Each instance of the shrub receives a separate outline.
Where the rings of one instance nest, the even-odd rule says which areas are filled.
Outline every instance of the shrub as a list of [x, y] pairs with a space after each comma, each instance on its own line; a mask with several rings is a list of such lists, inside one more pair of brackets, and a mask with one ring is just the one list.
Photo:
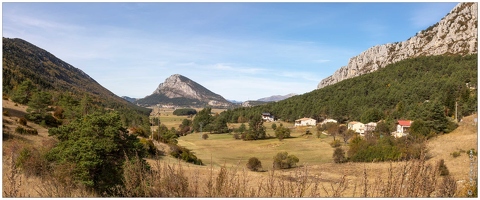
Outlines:
[[252, 171], [257, 171], [261, 168], [262, 168], [261, 162], [258, 158], [254, 157], [251, 157], [248, 161], [246, 165], [246, 167]]
[[280, 125], [277, 129], [276, 127], [275, 133], [276, 137], [281, 141], [285, 138], [289, 138], [291, 133], [291, 130], [290, 129], [285, 127], [281, 124]]
[[202, 136], [202, 140], [203, 139], [205, 140], [209, 138], [208, 134], [206, 133], [205, 132]]
[[194, 153], [189, 150], [189, 149], [179, 146], [175, 144], [171, 144], [169, 145], [172, 151], [171, 151], [170, 155], [171, 155], [176, 158], [179, 158], [187, 162], [189, 162], [198, 165], [203, 165], [203, 164], [202, 160], [197, 158], [194, 154]]
[[345, 152], [342, 148], [338, 147], [337, 147], [334, 152], [333, 154], [333, 158], [335, 163], [342, 163], [347, 161], [347, 159], [345, 157]]
[[342, 146], [341, 145], [341, 141], [339, 140], [335, 140], [330, 143], [330, 145], [334, 148]]
[[140, 138], [140, 142], [144, 145], [144, 148], [148, 151], [146, 152], [150, 155], [156, 155], [157, 151], [157, 150], [152, 140], [143, 138]]
[[455, 158], [461, 155], [461, 153], [457, 151], [454, 152], [453, 151], [450, 155], [454, 157]]
[[32, 129], [24, 128], [20, 126], [16, 126], [18, 127], [15, 130], [15, 132], [21, 134], [34, 135], [38, 135], [38, 131], [36, 129]]
[[139, 135], [137, 136], [145, 137], [145, 138], [149, 137], [149, 134], [144, 128], [140, 127], [133, 127], [129, 130], [131, 130], [132, 134]]
[[55, 110], [53, 114], [56, 118], [63, 119], [64, 117], [63, 112], [64, 114], [64, 112], [63, 108], [62, 108], [58, 106], [55, 108]]
[[277, 126], [276, 123], [273, 123], [271, 126], [272, 129], [275, 130], [276, 130]]
[[32, 175], [39, 176], [45, 173], [46, 173], [48, 164], [44, 157], [37, 149], [28, 147], [24, 147], [20, 152], [20, 153], [16, 160], [16, 166], [22, 169], [24, 173], [28, 176]]
[[18, 123], [24, 126], [28, 125], [27, 124], [27, 121], [25, 117], [22, 117], [18, 119]]
[[441, 159], [438, 163], [438, 169], [440, 173], [440, 176], [444, 176], [449, 175], [449, 171], [447, 167], [444, 162], [444, 159]]
[[242, 139], [241, 136], [242, 135], [238, 133], [234, 133], [233, 136], [234, 139], [238, 140]]
[[477, 156], [477, 153], [473, 147], [472, 149], [471, 149], [467, 151], [466, 152], [467, 155], [470, 156], [470, 151], [472, 151], [472, 154], [475, 156]]
[[286, 169], [294, 167], [296, 167], [296, 163], [300, 162], [299, 161], [299, 160], [296, 156], [292, 155], [288, 155], [288, 153], [286, 152], [279, 152], [274, 158], [273, 167], [276, 169]]

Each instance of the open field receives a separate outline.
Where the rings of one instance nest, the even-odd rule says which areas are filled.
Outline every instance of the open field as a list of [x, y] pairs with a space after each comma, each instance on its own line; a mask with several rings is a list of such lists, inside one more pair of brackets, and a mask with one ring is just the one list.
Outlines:
[[[312, 135], [308, 136], [300, 136], [300, 134], [294, 131], [291, 138], [285, 139], [281, 141], [275, 138], [263, 140], [249, 141], [235, 140], [232, 134], [210, 134], [207, 140], [200, 139], [201, 133], [196, 133], [185, 136], [178, 139], [178, 144], [194, 151], [198, 157], [202, 159], [207, 165], [213, 162], [213, 165], [218, 166], [225, 164], [230, 165], [235, 165], [239, 164], [244, 165], [250, 157], [257, 157], [263, 164], [264, 169], [271, 169], [273, 158], [278, 152], [286, 151], [290, 154], [296, 155], [300, 159], [300, 163], [316, 164], [332, 162], [333, 149], [329, 144], [333, 139], [331, 138], [319, 139]], [[274, 132], [272, 130], [268, 132]]]
[[[251, 157], [256, 157], [261, 161], [265, 170], [271, 169], [274, 155], [279, 152], [286, 151], [290, 154], [296, 155], [300, 160], [299, 165], [307, 165], [311, 167], [313, 171], [317, 168], [323, 170], [316, 170], [319, 172], [329, 173], [341, 175], [345, 172], [351, 173], [355, 176], [363, 172], [364, 167], [374, 170], [386, 169], [391, 165], [388, 163], [356, 163], [334, 164], [332, 159], [333, 149], [329, 144], [334, 138], [323, 135], [319, 138], [316, 137], [316, 130], [311, 128], [312, 135], [308, 136], [300, 136], [306, 132], [306, 128], [292, 128], [292, 137], [281, 141], [275, 138], [265, 140], [249, 141], [235, 140], [232, 134], [210, 134], [207, 140], [200, 139], [201, 133], [196, 133], [183, 136], [178, 139], [180, 145], [192, 150], [206, 165], [222, 166], [225, 165], [230, 166], [245, 165], [246, 161]], [[468, 156], [465, 152], [455, 158], [450, 154], [456, 151], [466, 151], [473, 148], [477, 151], [478, 149], [477, 125], [474, 124], [473, 119], [478, 115], [474, 115], [463, 118], [457, 129], [451, 133], [438, 136], [429, 140], [428, 145], [428, 152], [431, 157], [427, 162], [434, 163], [443, 158], [451, 174], [459, 180], [468, 180], [470, 161]], [[161, 122], [166, 124], [167, 127], [177, 127], [186, 116], [172, 116], [173, 110], [166, 112], [160, 116]], [[274, 136], [274, 132], [271, 128], [271, 122], [265, 122], [264, 125], [267, 129], [267, 135]], [[233, 124], [228, 124], [229, 127], [236, 128], [241, 125], [238, 123]], [[293, 127], [293, 123], [286, 123], [282, 122], [285, 127]], [[276, 122], [277, 126], [281, 122]]]
[[[362, 185], [366, 179], [369, 185], [369, 196], [376, 196], [374, 186], [387, 184], [389, 169], [393, 169], [395, 173], [401, 173], [401, 167], [408, 163], [402, 162], [363, 163], [353, 163], [335, 164], [332, 159], [333, 149], [329, 144], [334, 138], [323, 135], [319, 138], [316, 137], [316, 130], [310, 129], [312, 135], [304, 136], [306, 128], [292, 128], [292, 137], [281, 141], [275, 138], [265, 140], [251, 141], [235, 140], [231, 134], [210, 134], [207, 140], [201, 139], [199, 132], [180, 137], [178, 141], [180, 145], [192, 150], [206, 165], [200, 166], [186, 163], [170, 156], [161, 156], [155, 159], [146, 159], [149, 164], [154, 168], [164, 167], [162, 173], [167, 173], [169, 169], [174, 174], [188, 178], [190, 187], [199, 187], [198, 196], [209, 196], [207, 182], [212, 179], [214, 183], [222, 171], [222, 167], [226, 166], [229, 185], [245, 179], [249, 188], [240, 188], [241, 191], [254, 194], [258, 197], [269, 197], [269, 191], [267, 183], [275, 182], [275, 190], [285, 190], [280, 184], [286, 180], [293, 188], [298, 188], [302, 177], [306, 177], [311, 181], [317, 181], [319, 187], [325, 187], [330, 193], [323, 192], [313, 193], [314, 185], [309, 185], [305, 196], [320, 197], [330, 197], [335, 196], [330, 189], [333, 185], [336, 189], [344, 181], [346, 188], [337, 196], [346, 197], [362, 197]], [[457, 190], [462, 190], [464, 185], [469, 181], [470, 161], [468, 155], [464, 152], [472, 148], [478, 151], [477, 134], [477, 126], [472, 120], [478, 116], [473, 115], [464, 118], [457, 129], [451, 133], [438, 136], [429, 140], [428, 145], [430, 158], [426, 163], [434, 166], [438, 160], [444, 159], [451, 175], [455, 178], [457, 185]], [[8, 158], [13, 151], [17, 152], [25, 146], [34, 146], [39, 148], [50, 142], [47, 129], [29, 122], [28, 126], [38, 129], [39, 136], [34, 136], [15, 134], [14, 130], [18, 123], [17, 119], [26, 113], [26, 106], [15, 106], [11, 101], [3, 101], [2, 109], [10, 114], [3, 117], [3, 189], [8, 191], [11, 185], [8, 178], [11, 172]], [[53, 194], [40, 194], [41, 190], [54, 190], [58, 185], [42, 181], [37, 177], [20, 174], [16, 180], [22, 180], [19, 190], [22, 196], [38, 197], [59, 196], [93, 196], [81, 190], [76, 190], [71, 193]], [[272, 170], [273, 156], [280, 151], [286, 151], [290, 154], [296, 155], [300, 160], [299, 165], [307, 167], [284, 170]], [[167, 110], [158, 117], [168, 128], [177, 127], [185, 117], [172, 115], [173, 110]], [[259, 157], [263, 167], [268, 172], [251, 172], [244, 167], [249, 157]], [[271, 123], [264, 123], [268, 134], [273, 136], [274, 132], [271, 128]], [[463, 152], [455, 159], [451, 154], [456, 151]], [[262, 192], [255, 193], [249, 190], [262, 187]], [[165, 145], [156, 144], [157, 148], [169, 148]], [[291, 187], [292, 198], [298, 194]], [[229, 124], [229, 127], [237, 127], [241, 124]], [[287, 127], [293, 127], [291, 123], [282, 123]], [[283, 196], [277, 191], [274, 196]], [[157, 178], [166, 178], [162, 176]]]
[[[369, 175], [369, 179], [372, 183], [376, 179], [386, 179], [389, 167], [403, 166], [404, 162], [357, 163], [334, 164], [332, 159], [333, 149], [329, 144], [333, 139], [332, 137], [324, 136], [317, 138], [315, 129], [311, 129], [312, 135], [308, 136], [300, 136], [307, 130], [292, 128], [292, 138], [281, 141], [275, 138], [265, 140], [251, 141], [234, 140], [232, 134], [210, 134], [207, 140], [200, 139], [201, 133], [196, 133], [181, 137], [178, 140], [180, 145], [192, 150], [206, 165], [220, 166], [243, 167], [250, 157], [257, 157], [262, 163], [264, 170], [272, 170], [273, 156], [282, 151], [286, 151], [290, 154], [296, 155], [300, 160], [299, 165], [303, 165], [308, 166], [310, 175], [320, 175], [324, 183], [331, 183], [339, 181], [343, 175], [354, 184], [360, 184], [365, 171]], [[457, 180], [458, 188], [462, 188], [462, 184], [468, 182], [469, 178], [470, 164], [470, 160], [468, 156], [464, 151], [471, 149], [478, 150], [477, 133], [477, 125], [474, 125], [473, 120], [478, 115], [473, 115], [464, 118], [459, 127], [454, 131], [448, 134], [441, 135], [431, 139], [428, 143], [428, 154], [431, 158], [426, 161], [434, 166], [439, 160], [444, 159], [451, 175]], [[268, 134], [273, 136], [274, 132], [271, 128], [271, 123], [264, 123]], [[278, 172], [278, 176], [284, 176], [289, 174], [292, 170], [283, 170]], [[455, 158], [450, 154], [456, 151], [462, 151], [461, 155]], [[237, 127], [241, 124], [229, 124], [229, 127]], [[287, 127], [292, 127], [294, 124], [282, 123]], [[263, 177], [267, 177], [268, 173], [259, 173]], [[348, 191], [353, 192], [351, 187]], [[477, 159], [473, 162], [478, 163]]]

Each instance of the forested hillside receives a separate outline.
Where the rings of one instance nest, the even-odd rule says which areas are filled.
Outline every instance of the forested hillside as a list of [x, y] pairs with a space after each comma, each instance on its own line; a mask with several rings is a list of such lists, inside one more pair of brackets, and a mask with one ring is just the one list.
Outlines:
[[21, 84], [27, 81], [31, 81], [32, 85], [30, 89], [34, 88], [40, 91], [48, 92], [53, 98], [58, 100], [63, 96], [69, 96], [78, 104], [82, 98], [88, 97], [93, 104], [99, 107], [116, 110], [122, 113], [122, 117], [126, 125], [132, 126], [144, 124], [148, 125], [148, 117], [150, 109], [143, 108], [132, 104], [114, 94], [99, 84], [93, 79], [82, 71], [61, 60], [50, 53], [28, 42], [21, 39], [15, 39], [3, 38], [3, 66], [2, 70], [3, 84], [3, 95], [10, 96], [17, 92]]
[[401, 61], [372, 73], [349, 79], [305, 94], [292, 97], [282, 101], [249, 108], [239, 108], [221, 113], [231, 122], [236, 122], [240, 116], [250, 118], [263, 112], [269, 112], [280, 119], [292, 122], [296, 119], [303, 117], [310, 117], [320, 121], [326, 118], [333, 118], [343, 122], [350, 120], [356, 120], [364, 122], [375, 121], [382, 119], [418, 119], [430, 104], [442, 108], [446, 116], [454, 116], [455, 102], [458, 102], [459, 117], [468, 115], [477, 110], [477, 54], [466, 56], [425, 56]]

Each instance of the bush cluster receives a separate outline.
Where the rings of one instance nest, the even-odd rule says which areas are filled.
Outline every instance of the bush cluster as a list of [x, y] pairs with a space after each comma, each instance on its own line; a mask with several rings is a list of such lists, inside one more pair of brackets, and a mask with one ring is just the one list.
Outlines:
[[27, 124], [27, 119], [24, 117], [22, 117], [18, 119], [18, 123], [21, 125], [26, 126]]
[[171, 151], [170, 155], [176, 158], [182, 159], [182, 160], [198, 165], [203, 165], [203, 164], [202, 160], [197, 158], [193, 152], [186, 148], [179, 146], [175, 144], [170, 144]]
[[38, 135], [38, 131], [35, 129], [24, 128], [20, 126], [17, 126], [17, 128], [15, 130], [16, 133], [30, 135]]
[[260, 171], [258, 170], [262, 168], [261, 162], [258, 158], [254, 157], [251, 157], [248, 161], [246, 165], [246, 167], [252, 171]]
[[334, 148], [342, 146], [341, 145], [341, 141], [339, 140], [335, 140], [330, 143], [330, 145]]
[[276, 169], [286, 169], [296, 167], [296, 165], [299, 161], [299, 159], [294, 155], [288, 155], [288, 153], [286, 152], [279, 152], [274, 158], [273, 167]]
[[178, 116], [193, 115], [197, 114], [197, 111], [194, 109], [188, 108], [185, 108], [181, 109], [176, 109], [173, 113], [173, 114]]

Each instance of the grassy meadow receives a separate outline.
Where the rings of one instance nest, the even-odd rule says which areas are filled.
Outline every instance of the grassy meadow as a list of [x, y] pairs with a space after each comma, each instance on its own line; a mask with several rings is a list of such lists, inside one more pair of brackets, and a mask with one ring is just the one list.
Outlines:
[[[269, 139], [252, 141], [235, 140], [232, 133], [216, 134], [209, 134], [209, 137], [206, 141], [201, 138], [202, 133], [194, 133], [178, 138], [178, 144], [191, 150], [207, 165], [213, 164], [215, 166], [235, 166], [239, 164], [244, 166], [250, 157], [257, 157], [262, 163], [264, 169], [268, 170], [272, 168], [273, 158], [278, 152], [285, 151], [296, 156], [300, 159], [299, 165], [306, 164], [310, 165], [316, 164], [333, 162], [332, 155], [334, 150], [329, 144], [334, 139], [323, 135], [317, 139], [315, 127], [302, 127], [294, 128], [293, 123], [278, 122], [265, 122], [266, 131], [267, 135], [273, 136]], [[183, 119], [192, 119], [185, 116], [176, 116], [172, 114], [174, 110], [172, 109], [155, 108], [154, 112], [159, 114], [155, 116], [160, 118], [161, 123], [165, 125], [170, 129], [172, 127], [178, 128]], [[286, 127], [291, 128], [291, 137], [280, 141], [275, 137], [274, 131], [271, 127], [273, 123], [277, 123], [277, 127], [281, 123]], [[229, 123], [228, 128], [238, 128], [242, 123]], [[218, 109], [212, 109], [213, 113], [219, 113], [224, 110]], [[311, 131], [312, 135], [304, 135], [307, 130]], [[151, 127], [154, 131], [157, 126]]]

